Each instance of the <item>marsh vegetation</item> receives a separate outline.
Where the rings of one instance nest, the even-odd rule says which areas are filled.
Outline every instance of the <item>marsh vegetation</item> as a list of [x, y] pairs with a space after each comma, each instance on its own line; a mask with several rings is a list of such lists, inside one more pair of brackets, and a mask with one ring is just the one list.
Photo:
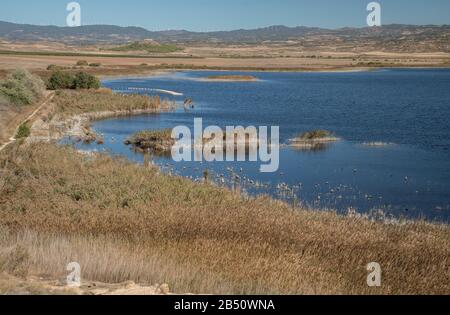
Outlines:
[[175, 139], [171, 138], [172, 130], [170, 129], [164, 129], [166, 130], [145, 131], [141, 131], [136, 133], [129, 138], [125, 142], [126, 145], [133, 145], [133, 147], [139, 149], [143, 151], [152, 151], [158, 153], [163, 153], [170, 152], [172, 147], [175, 143]]
[[289, 141], [289, 145], [295, 148], [299, 149], [322, 150], [329, 144], [339, 140], [333, 133], [327, 130], [316, 129], [316, 130], [309, 131], [301, 133]]
[[[83, 156], [69, 147], [60, 147], [50, 144], [37, 144], [29, 146], [15, 146], [0, 154], [0, 225], [2, 229], [0, 241], [0, 270], [24, 277], [31, 274], [54, 278], [66, 275], [65, 267], [69, 261], [77, 261], [82, 265], [83, 279], [113, 283], [131, 280], [144, 284], [167, 283], [177, 292], [236, 294], [327, 294], [400, 294], [434, 293], [447, 294], [450, 289], [447, 279], [450, 253], [450, 235], [448, 227], [418, 222], [401, 224], [373, 222], [358, 216], [339, 216], [335, 214], [296, 209], [267, 197], [248, 198], [208, 184], [197, 184], [185, 179], [161, 174], [156, 167], [144, 168], [121, 159], [103, 155]], [[383, 266], [383, 285], [379, 288], [369, 288], [366, 283], [367, 263], [378, 261]]]

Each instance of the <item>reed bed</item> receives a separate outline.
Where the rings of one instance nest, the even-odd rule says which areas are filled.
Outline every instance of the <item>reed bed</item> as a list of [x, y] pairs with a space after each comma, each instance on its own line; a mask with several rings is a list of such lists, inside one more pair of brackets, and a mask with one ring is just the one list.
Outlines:
[[[25, 278], [27, 274], [40, 274], [54, 278], [66, 275], [65, 266], [73, 259], [81, 264], [83, 279], [114, 283], [131, 280], [144, 284], [169, 283], [173, 292], [238, 294], [449, 294], [450, 235], [448, 226], [421, 222], [382, 223], [352, 216], [339, 216], [334, 213], [295, 209], [268, 197], [244, 198], [225, 189], [162, 174], [156, 168], [139, 166], [121, 159], [100, 155], [88, 156], [77, 154], [73, 148], [40, 143], [27, 146], [13, 146], [0, 156], [0, 271], [18, 274]], [[378, 262], [382, 268], [382, 287], [369, 289], [366, 282], [367, 272], [366, 267], [369, 262]]]
[[152, 96], [132, 94], [115, 94], [109, 89], [104, 88], [99, 90], [94, 90], [72, 91], [70, 90], [58, 91], [54, 99], [56, 106], [56, 113], [67, 117], [71, 117], [77, 115], [89, 113], [114, 112], [130, 112], [152, 110], [156, 111], [161, 110], [168, 109], [174, 106], [173, 103], [167, 100], [163, 100], [158, 96]]

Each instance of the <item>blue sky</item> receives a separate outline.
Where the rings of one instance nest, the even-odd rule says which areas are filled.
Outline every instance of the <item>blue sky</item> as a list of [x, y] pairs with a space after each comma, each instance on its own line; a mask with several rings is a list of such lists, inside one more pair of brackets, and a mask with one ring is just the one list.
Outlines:
[[[82, 24], [109, 24], [127, 26], [141, 26], [151, 30], [182, 29], [198, 31], [225, 30], [244, 28], [252, 28], [283, 24], [289, 26], [312, 26], [332, 28], [347, 26], [364, 26], [366, 21], [366, 5], [373, 0], [125, 0], [78, 0], [82, 8]], [[382, 24], [394, 23], [415, 24], [450, 24], [450, 0], [379, 0], [382, 6]], [[46, 25], [65, 25], [67, 13], [65, 9], [70, 0], [7, 0], [0, 3], [0, 20], [13, 22]]]

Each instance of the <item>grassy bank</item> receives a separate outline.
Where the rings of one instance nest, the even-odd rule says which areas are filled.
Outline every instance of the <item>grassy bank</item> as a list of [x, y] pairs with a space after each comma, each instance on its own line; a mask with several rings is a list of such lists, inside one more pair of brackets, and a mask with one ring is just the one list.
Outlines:
[[114, 112], [130, 112], [142, 110], [158, 110], [166, 109], [173, 105], [172, 103], [166, 100], [162, 100], [159, 96], [152, 96], [131, 94], [127, 95], [115, 94], [110, 89], [89, 90], [74, 91], [68, 90], [58, 91], [54, 99], [54, 103], [56, 107], [55, 113], [67, 117], [89, 113]]
[[13, 133], [20, 121], [28, 114], [32, 111], [34, 105], [38, 104], [44, 97], [45, 83], [37, 76], [33, 75], [29, 72], [25, 70], [20, 69], [6, 75], [4, 80], [0, 80], [0, 144], [8, 141], [14, 135]]
[[[116, 282], [131, 280], [143, 283], [169, 283], [174, 292], [213, 293], [352, 293], [450, 293], [449, 277], [450, 235], [448, 227], [417, 222], [400, 225], [377, 223], [354, 217], [340, 217], [334, 214], [296, 210], [269, 198], [246, 199], [229, 191], [208, 185], [197, 184], [181, 178], [162, 175], [154, 168], [146, 168], [106, 156], [82, 156], [72, 150], [47, 143], [28, 146], [15, 146], [0, 155], [0, 224], [2, 228], [0, 269], [23, 276], [30, 272], [48, 277], [62, 277], [66, 275], [65, 267], [69, 261], [78, 261], [82, 266], [82, 277], [93, 281]], [[380, 262], [383, 272], [382, 288], [368, 288], [366, 282], [366, 265], [372, 261]]]

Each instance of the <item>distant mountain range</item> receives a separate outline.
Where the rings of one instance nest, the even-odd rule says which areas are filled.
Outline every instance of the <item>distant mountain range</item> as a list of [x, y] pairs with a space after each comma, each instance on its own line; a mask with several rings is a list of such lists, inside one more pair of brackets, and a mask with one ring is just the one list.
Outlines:
[[114, 44], [151, 39], [164, 43], [247, 43], [252, 44], [266, 42], [282, 42], [293, 41], [305, 44], [309, 42], [330, 44], [334, 42], [342, 44], [354, 45], [358, 43], [375, 45], [380, 44], [387, 46], [395, 45], [416, 47], [417, 45], [422, 46], [425, 51], [429, 50], [450, 51], [450, 25], [437, 26], [433, 25], [418, 26], [414, 25], [403, 25], [395, 24], [378, 27], [327, 29], [300, 26], [296, 27], [276, 26], [247, 30], [242, 29], [231, 31], [201, 32], [192, 32], [184, 30], [156, 31], [150, 31], [140, 27], [124, 27], [109, 25], [94, 25], [74, 27], [42, 26], [4, 22], [0, 22], [0, 38], [10, 41], [56, 41], [68, 44]]

